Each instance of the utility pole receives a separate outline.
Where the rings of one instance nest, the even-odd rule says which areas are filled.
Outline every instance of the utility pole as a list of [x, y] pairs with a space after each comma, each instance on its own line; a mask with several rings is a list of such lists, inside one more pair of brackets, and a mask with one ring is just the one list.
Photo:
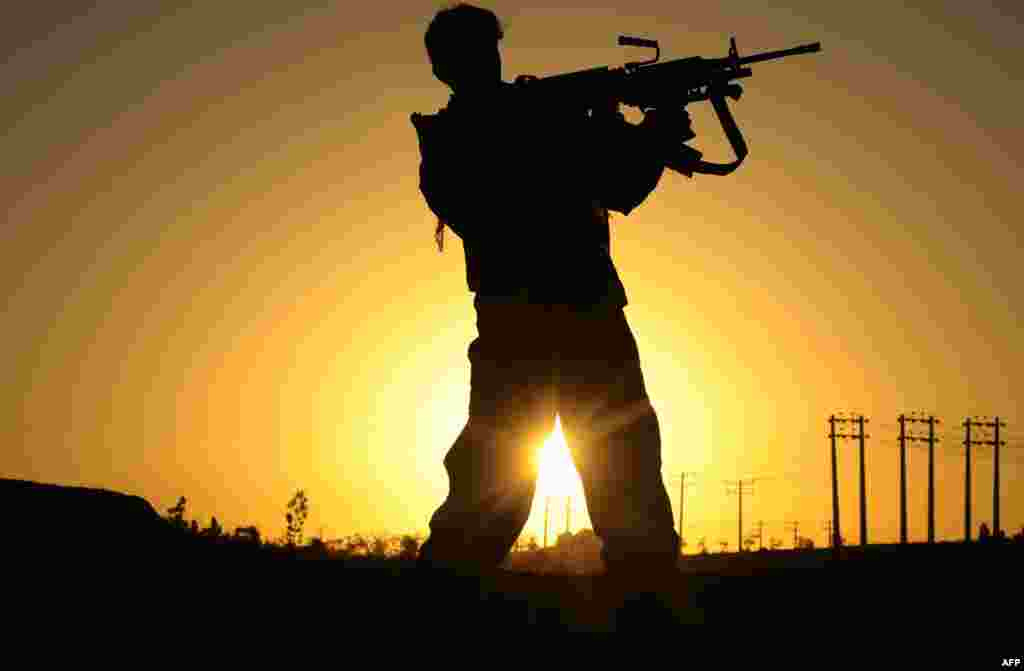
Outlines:
[[929, 445], [928, 458], [928, 543], [933, 544], [935, 535], [934, 512], [934, 444], [936, 441], [934, 434], [934, 425], [936, 422], [935, 417], [929, 416], [927, 421], [929, 426], [928, 447]]
[[785, 525], [787, 528], [792, 527], [793, 535], [793, 546], [795, 550], [798, 546], [798, 535], [799, 521], [794, 521], [792, 522], [786, 522]]
[[738, 499], [738, 552], [742, 551], [742, 500], [743, 490], [741, 482], [737, 489]]
[[[696, 473], [683, 471], [679, 475], [679, 551], [682, 552], [686, 541], [683, 537], [683, 529], [685, 528], [683, 520], [683, 503], [686, 498], [686, 490], [687, 486], [694, 487], [692, 478]], [[690, 477], [691, 480], [688, 484], [685, 478]]]
[[[849, 439], [858, 439], [860, 448], [859, 453], [860, 460], [860, 536], [861, 546], [867, 546], [866, 488], [865, 467], [865, 455], [864, 442], [867, 437], [864, 433], [864, 424], [870, 421], [862, 415], [855, 417], [836, 417], [834, 415], [829, 417], [832, 458], [833, 519], [832, 532], [835, 536], [834, 540], [834, 548], [839, 546], [838, 484], [837, 479], [836, 456], [836, 438]], [[835, 423], [852, 423], [856, 422], [859, 428], [856, 434], [835, 433]]]
[[907, 544], [907, 511], [906, 488], [906, 440], [905, 423], [906, 419], [904, 415], [900, 414], [898, 419], [900, 432], [898, 440], [900, 449], [899, 458], [899, 485], [900, 489], [899, 493], [900, 513], [900, 544]]
[[682, 472], [680, 482], [679, 514], [678, 525], [678, 535], [680, 539], [680, 545], [682, 546], [684, 519], [685, 483], [686, 485], [686, 472]]
[[866, 501], [865, 453], [865, 443], [864, 426], [865, 420], [863, 416], [858, 416], [858, 423], [859, 457], [860, 467], [859, 471], [860, 481], [860, 528], [861, 546], [865, 547], [868, 543]]
[[683, 539], [684, 519], [684, 504], [686, 488], [687, 483], [686, 479], [688, 475], [692, 476], [696, 474], [692, 473], [682, 472], [680, 476], [680, 487], [679, 510], [679, 519], [678, 523], [679, 529], [678, 533], [680, 541], [680, 549], [682, 552], [684, 537]]
[[963, 424], [965, 428], [965, 497], [964, 538], [965, 542], [970, 542], [971, 538], [971, 470], [970, 449], [972, 445], [971, 434], [972, 421], [968, 417]]
[[831, 454], [831, 473], [832, 495], [832, 523], [830, 526], [829, 531], [832, 547], [837, 549], [838, 545], [839, 509], [837, 465], [837, 457], [835, 425], [837, 420], [833, 414], [829, 419], [830, 428]]
[[543, 547], [547, 549], [548, 529], [549, 524], [550, 502], [550, 495], [545, 498], [544, 528], [544, 540]]
[[[900, 414], [901, 474], [902, 474], [906, 456], [904, 448], [905, 443], [914, 441], [927, 442], [929, 446], [928, 460], [928, 543], [934, 543], [934, 444], [940, 440], [934, 436], [934, 426], [942, 422], [933, 416], [923, 417], [906, 417]], [[929, 433], [928, 437], [915, 436], [906, 434], [904, 423], [920, 423], [929, 425]], [[901, 478], [901, 542], [905, 542], [905, 486]]]
[[565, 533], [568, 534], [570, 533], [571, 509], [571, 503], [572, 499], [571, 495], [566, 497], [566, 529]]
[[999, 438], [999, 430], [1001, 425], [1005, 426], [1005, 423], [1001, 423], [997, 415], [994, 422], [994, 484], [993, 507], [993, 515], [994, 527], [993, 534], [997, 537], [1001, 536], [1000, 513], [1000, 465], [999, 450], [1001, 442]]
[[743, 516], [742, 498], [745, 491], [749, 494], [753, 494], [753, 483], [762, 478], [752, 478], [747, 480], [725, 481], [727, 485], [735, 489], [727, 489], [727, 494], [738, 494], [738, 505], [739, 509], [738, 516], [738, 552], [741, 552], [743, 547], [743, 526], [742, 522]]
[[[980, 421], [973, 421], [969, 418], [963, 423], [966, 433], [964, 442], [966, 454], [965, 475], [966, 479], [965, 498], [965, 540], [970, 542], [971, 532], [971, 516], [970, 479], [971, 475], [970, 462], [970, 446], [975, 445], [989, 445], [994, 447], [994, 467], [993, 506], [993, 535], [998, 534], [1000, 527], [1000, 472], [999, 447], [1006, 444], [999, 437], [999, 429], [1006, 426], [1005, 422], [1001, 422], [997, 416], [993, 421], [988, 422]], [[994, 428], [994, 440], [972, 440], [971, 435], [971, 427], [988, 428]]]
[[764, 524], [763, 520], [759, 520], [757, 524], [758, 531], [757, 535], [759, 547], [759, 551], [763, 549], [763, 528]]

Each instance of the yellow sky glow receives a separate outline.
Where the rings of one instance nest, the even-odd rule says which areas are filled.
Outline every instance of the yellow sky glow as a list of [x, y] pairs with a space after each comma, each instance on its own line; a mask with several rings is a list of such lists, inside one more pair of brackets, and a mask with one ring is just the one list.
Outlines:
[[[310, 496], [309, 531], [329, 534], [422, 532], [448, 490], [442, 460], [467, 419], [470, 375], [466, 348], [477, 333], [460, 242], [451, 234], [441, 255], [432, 238], [434, 220], [418, 190], [418, 149], [409, 114], [438, 110], [450, 92], [432, 77], [421, 37], [439, 2], [419, 0], [350, 6], [344, 3], [39, 3], [24, 6], [1, 27], [0, 161], [5, 179], [0, 274], [4, 333], [0, 476], [111, 488], [143, 496], [162, 512], [186, 495], [188, 516], [282, 534], [286, 503], [300, 487]], [[850, 409], [871, 417], [867, 462], [871, 540], [898, 538], [897, 415], [918, 409], [937, 414], [944, 422], [936, 458], [938, 537], [960, 538], [963, 512], [963, 417], [1001, 415], [1007, 422], [1001, 507], [1004, 528], [1024, 524], [1024, 494], [1013, 488], [1024, 444], [1020, 192], [1024, 87], [1008, 86], [1019, 66], [1020, 20], [1012, 3], [934, 2], [925, 10], [885, 2], [764, 4], [737, 0], [699, 4], [661, 1], [552, 8], [548, 2], [485, 2], [509, 24], [503, 48], [505, 80], [623, 63], [639, 53], [615, 45], [618, 34], [658, 38], [663, 58], [724, 55], [734, 34], [742, 54], [821, 40], [822, 53], [754, 67], [733, 110], [751, 148], [747, 162], [728, 178], [665, 176], [654, 193], [628, 217], [612, 216], [612, 254], [630, 298], [626, 313], [638, 343], [648, 393], [660, 419], [665, 482], [677, 510], [680, 472], [697, 473], [686, 500], [686, 535], [735, 541], [736, 502], [724, 480], [771, 475], [744, 499], [744, 519], [765, 522], [766, 535], [785, 537], [787, 520], [821, 544], [830, 513], [827, 416]], [[558, 433], [544, 448], [542, 477], [527, 530], [539, 534], [544, 496], [576, 496], [572, 527], [590, 524]], [[841, 520], [846, 537], [857, 539], [857, 449], [845, 442], [839, 452]], [[926, 454], [915, 444], [908, 456], [911, 538], [924, 537]], [[992, 451], [979, 448], [973, 470], [974, 525], [992, 518]], [[709, 105], [691, 108], [697, 146], [713, 161], [730, 155]], [[551, 512], [564, 528], [564, 501]]]

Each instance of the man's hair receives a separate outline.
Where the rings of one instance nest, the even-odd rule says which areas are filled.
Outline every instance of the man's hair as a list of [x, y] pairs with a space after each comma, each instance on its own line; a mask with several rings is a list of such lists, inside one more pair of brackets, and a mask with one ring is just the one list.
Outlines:
[[462, 45], [495, 44], [504, 37], [504, 28], [495, 13], [490, 10], [463, 3], [458, 4], [439, 10], [429, 25], [425, 35], [425, 45], [431, 62], [435, 65], [447, 66], [450, 55], [457, 54], [456, 48]]

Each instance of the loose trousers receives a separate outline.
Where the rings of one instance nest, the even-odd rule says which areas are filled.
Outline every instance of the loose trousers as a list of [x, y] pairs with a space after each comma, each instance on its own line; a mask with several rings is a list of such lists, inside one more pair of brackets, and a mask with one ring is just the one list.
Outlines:
[[449, 494], [430, 519], [430, 534], [420, 553], [422, 564], [464, 568], [476, 571], [493, 569], [503, 562], [525, 524], [531, 510], [539, 468], [536, 452], [553, 428], [556, 413], [560, 414], [563, 431], [580, 478], [594, 530], [603, 542], [602, 554], [608, 573], [621, 575], [674, 569], [679, 557], [679, 542], [661, 472], [659, 421], [646, 393], [636, 342], [621, 308], [584, 309], [561, 305], [487, 302], [476, 299], [478, 337], [470, 343], [471, 385], [468, 421], [443, 460], [449, 479]]

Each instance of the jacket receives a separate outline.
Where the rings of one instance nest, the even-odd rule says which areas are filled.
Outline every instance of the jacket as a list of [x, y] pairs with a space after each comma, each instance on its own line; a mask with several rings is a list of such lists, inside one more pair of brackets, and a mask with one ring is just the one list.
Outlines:
[[[413, 114], [411, 119], [417, 131], [420, 151], [420, 190], [432, 212], [459, 236], [463, 243], [468, 289], [486, 299], [622, 307], [629, 302], [610, 255], [609, 210], [628, 215], [654, 190], [665, 168], [652, 133], [625, 120], [621, 113], [587, 116], [516, 107], [513, 97], [495, 96], [473, 102], [452, 96], [447, 106], [433, 115]], [[502, 83], [502, 92], [513, 85]]]

